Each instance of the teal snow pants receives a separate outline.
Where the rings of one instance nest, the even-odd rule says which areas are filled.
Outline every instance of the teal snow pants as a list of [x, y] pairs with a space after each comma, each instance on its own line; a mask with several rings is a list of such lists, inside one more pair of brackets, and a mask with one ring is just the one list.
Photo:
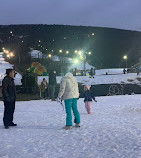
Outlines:
[[72, 117], [71, 108], [74, 114], [75, 119], [74, 120], [75, 123], [80, 123], [80, 115], [77, 108], [77, 98], [72, 98], [74, 99], [70, 99], [64, 100], [65, 104], [66, 114], [67, 115], [66, 118], [66, 126], [72, 126]]

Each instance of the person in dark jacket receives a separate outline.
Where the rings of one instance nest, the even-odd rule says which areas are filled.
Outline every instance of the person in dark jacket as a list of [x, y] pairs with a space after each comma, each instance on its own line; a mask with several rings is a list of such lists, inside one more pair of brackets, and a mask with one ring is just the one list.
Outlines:
[[95, 73], [95, 69], [93, 68], [92, 67], [89, 73], [91, 76], [92, 77], [94, 78]]
[[41, 87], [40, 85], [42, 96], [44, 99], [47, 99], [48, 95], [48, 84], [45, 78], [44, 77], [42, 82], [41, 83]]
[[79, 96], [84, 98], [85, 106], [86, 109], [88, 114], [92, 114], [92, 98], [96, 103], [97, 101], [94, 96], [94, 95], [90, 89], [91, 86], [90, 85], [86, 85], [84, 88], [84, 93], [81, 95]]
[[3, 80], [2, 83], [2, 92], [4, 104], [4, 113], [3, 122], [6, 129], [10, 128], [8, 127], [11, 126], [17, 126], [17, 124], [14, 124], [13, 121], [13, 117], [15, 109], [16, 93], [16, 89], [14, 81], [15, 73], [16, 72], [12, 69], [7, 69], [6, 71], [6, 75]]
[[49, 74], [49, 84], [50, 92], [50, 96], [52, 100], [52, 101], [56, 101], [56, 99], [54, 97], [55, 92], [56, 78], [56, 71], [51, 71]]

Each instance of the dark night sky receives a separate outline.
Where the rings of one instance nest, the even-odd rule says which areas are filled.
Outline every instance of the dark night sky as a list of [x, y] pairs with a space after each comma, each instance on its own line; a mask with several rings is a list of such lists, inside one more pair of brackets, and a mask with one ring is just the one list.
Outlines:
[[117, 28], [141, 31], [141, 0], [0, 0], [0, 25], [19, 24], [55, 24], [72, 25], [95, 26]]

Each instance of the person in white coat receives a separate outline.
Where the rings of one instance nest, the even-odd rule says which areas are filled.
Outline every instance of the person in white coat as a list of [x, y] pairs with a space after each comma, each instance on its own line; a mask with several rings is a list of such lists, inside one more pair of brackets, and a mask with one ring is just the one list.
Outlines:
[[70, 73], [68, 73], [61, 79], [60, 88], [58, 96], [58, 100], [57, 98], [58, 102], [60, 99], [64, 100], [65, 104], [66, 114], [66, 126], [63, 128], [67, 129], [71, 129], [72, 127], [72, 119], [71, 108], [73, 112], [75, 117], [74, 122], [76, 127], [80, 127], [80, 115], [77, 108], [77, 100], [79, 97], [79, 92], [78, 85], [77, 81], [75, 77], [73, 77], [73, 74], [69, 72]]

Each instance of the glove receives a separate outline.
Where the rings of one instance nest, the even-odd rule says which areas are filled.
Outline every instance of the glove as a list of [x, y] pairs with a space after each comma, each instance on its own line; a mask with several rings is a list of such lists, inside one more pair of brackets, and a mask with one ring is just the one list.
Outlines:
[[59, 97], [57, 97], [56, 101], [58, 102], [56, 103], [61, 103], [61, 98]]

